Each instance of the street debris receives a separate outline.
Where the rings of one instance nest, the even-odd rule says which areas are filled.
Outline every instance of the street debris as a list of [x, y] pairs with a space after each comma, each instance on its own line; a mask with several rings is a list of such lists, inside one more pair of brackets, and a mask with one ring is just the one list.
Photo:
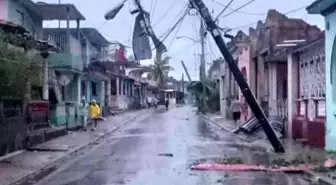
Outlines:
[[193, 170], [203, 170], [208, 171], [206, 170], [215, 171], [259, 171], [280, 172], [286, 172], [290, 173], [297, 172], [301, 172], [309, 170], [318, 170], [322, 168], [323, 168], [327, 169], [336, 167], [336, 160], [326, 160], [323, 165], [307, 164], [296, 164], [298, 165], [292, 164], [287, 166], [269, 165], [260, 165], [238, 164], [211, 164], [207, 163], [195, 165], [190, 167]]
[[158, 154], [159, 156], [172, 157], [173, 157], [173, 154], [171, 153], [161, 153], [163, 154]]

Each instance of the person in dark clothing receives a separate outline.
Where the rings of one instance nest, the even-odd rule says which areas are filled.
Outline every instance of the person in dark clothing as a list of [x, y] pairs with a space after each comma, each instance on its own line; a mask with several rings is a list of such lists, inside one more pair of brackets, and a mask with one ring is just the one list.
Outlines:
[[168, 110], [169, 104], [169, 99], [167, 98], [165, 98], [165, 105], [167, 110]]
[[239, 101], [238, 97], [238, 96], [234, 98], [236, 99], [232, 102], [231, 106], [231, 110], [233, 115], [232, 114], [235, 124], [239, 124], [241, 115], [241, 103]]

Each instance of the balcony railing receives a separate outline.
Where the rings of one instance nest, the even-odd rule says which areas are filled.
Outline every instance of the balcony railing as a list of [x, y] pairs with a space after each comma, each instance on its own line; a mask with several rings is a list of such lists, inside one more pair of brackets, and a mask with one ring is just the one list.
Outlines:
[[53, 55], [52, 53], [48, 59], [50, 67], [55, 68], [68, 69], [72, 69], [80, 71], [84, 70], [83, 69], [83, 65], [84, 61], [83, 61], [81, 56], [75, 56], [69, 53], [54, 53]]

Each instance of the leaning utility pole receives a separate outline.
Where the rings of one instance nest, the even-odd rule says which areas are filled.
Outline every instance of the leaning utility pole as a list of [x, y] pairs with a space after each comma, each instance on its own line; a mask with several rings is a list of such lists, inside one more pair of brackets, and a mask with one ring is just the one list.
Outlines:
[[192, 81], [188, 71], [182, 59], [181, 63], [184, 69], [190, 83]]
[[201, 49], [200, 66], [200, 81], [202, 82], [203, 88], [203, 94], [201, 99], [203, 107], [201, 108], [205, 109], [202, 111], [206, 111], [206, 90], [205, 86], [206, 78], [206, 70], [205, 51], [205, 31], [206, 31], [204, 27], [204, 23], [201, 16], [200, 17], [200, 35]]
[[244, 77], [240, 71], [232, 56], [228, 50], [226, 46], [220, 31], [218, 27], [215, 22], [214, 22], [208, 9], [205, 5], [202, 0], [190, 0], [190, 4], [192, 7], [197, 9], [204, 21], [208, 29], [215, 41], [224, 58], [227, 63], [229, 68], [232, 73], [242, 92], [245, 98], [251, 109], [261, 125], [268, 139], [274, 148], [275, 152], [285, 152], [284, 148], [280, 141], [275, 134], [273, 129], [263, 111], [259, 105], [249, 86]]

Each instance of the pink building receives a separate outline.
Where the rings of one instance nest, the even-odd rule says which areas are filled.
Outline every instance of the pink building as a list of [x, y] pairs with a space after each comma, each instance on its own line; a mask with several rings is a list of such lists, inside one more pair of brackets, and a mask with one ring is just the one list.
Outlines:
[[[239, 44], [239, 49], [238, 66], [245, 78], [247, 82], [250, 86], [253, 90], [253, 87], [251, 87], [252, 83], [251, 85], [252, 74], [254, 74], [254, 71], [252, 71], [252, 66], [250, 58], [250, 43], [248, 42], [244, 43]], [[252, 117], [252, 113], [241, 91], [239, 89], [239, 101], [243, 103], [243, 107], [242, 112], [241, 121], [245, 122], [246, 121], [250, 118]]]

